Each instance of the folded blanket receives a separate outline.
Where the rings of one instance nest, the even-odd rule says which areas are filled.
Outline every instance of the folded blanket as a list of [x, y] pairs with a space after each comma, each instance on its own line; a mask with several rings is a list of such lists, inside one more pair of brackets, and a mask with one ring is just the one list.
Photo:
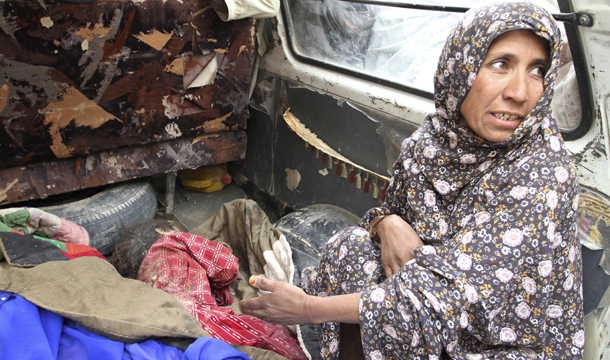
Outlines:
[[[76, 258], [86, 256], [93, 256], [105, 259], [103, 255], [95, 249], [86, 245], [49, 239], [38, 235], [25, 234], [20, 231], [6, 225], [7, 223], [20, 229], [16, 216], [8, 216], [3, 219], [6, 223], [0, 222], [0, 260], [5, 259], [10, 265], [24, 267], [30, 267], [50, 261], [65, 261]], [[17, 215], [20, 213], [25, 216], [29, 216], [30, 212], [25, 210], [12, 213], [10, 215]]]
[[72, 222], [36, 208], [11, 208], [0, 210], [0, 223], [6, 226], [4, 228], [0, 226], [0, 231], [5, 231], [6, 227], [17, 230], [25, 234], [32, 234], [59, 241], [85, 245], [89, 245], [89, 234], [84, 228]]

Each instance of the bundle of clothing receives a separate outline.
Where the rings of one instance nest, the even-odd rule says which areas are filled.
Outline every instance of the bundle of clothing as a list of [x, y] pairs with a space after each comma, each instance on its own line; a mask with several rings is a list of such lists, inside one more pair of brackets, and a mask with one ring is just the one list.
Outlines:
[[[21, 208], [2, 210], [0, 216], [0, 345], [0, 359], [62, 359], [66, 358], [113, 359], [286, 359], [275, 352], [215, 339], [203, 328], [201, 323], [172, 295], [136, 280], [123, 278], [101, 254], [85, 244], [88, 237], [85, 230], [74, 224], [37, 209]], [[228, 302], [231, 296], [227, 291], [213, 292], [215, 301]], [[263, 331], [273, 344], [275, 333], [263, 327]]]
[[84, 256], [94, 256], [106, 259], [100, 252], [89, 246], [89, 236], [87, 230], [72, 222], [36, 208], [10, 208], [0, 210], [0, 233], [3, 233], [0, 239], [0, 249], [5, 260], [11, 264], [22, 266], [32, 266], [49, 261], [63, 261]]

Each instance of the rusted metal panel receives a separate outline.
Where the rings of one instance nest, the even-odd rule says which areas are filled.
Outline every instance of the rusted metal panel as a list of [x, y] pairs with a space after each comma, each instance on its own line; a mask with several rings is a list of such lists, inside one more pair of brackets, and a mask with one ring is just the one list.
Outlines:
[[[84, 156], [53, 160], [40, 163], [32, 163], [4, 169], [0, 173], [0, 205], [10, 203], [49, 196], [110, 183], [118, 182], [146, 176], [202, 166], [220, 164], [237, 159], [243, 159], [246, 151], [246, 137], [243, 131], [216, 133], [164, 142], [119, 149]], [[58, 179], [50, 182], [49, 179]]]
[[[207, 133], [244, 129], [247, 117], [248, 95], [255, 55], [255, 19], [222, 22], [206, 0], [148, 0], [126, 1], [99, 0], [90, 4], [74, 4], [43, 0], [7, 0], [0, 3], [0, 168], [25, 164], [30, 162], [86, 155], [121, 147], [160, 142]], [[210, 67], [211, 63], [217, 68], [212, 73], [213, 84], [186, 87], [183, 75], [189, 73], [192, 78]]]

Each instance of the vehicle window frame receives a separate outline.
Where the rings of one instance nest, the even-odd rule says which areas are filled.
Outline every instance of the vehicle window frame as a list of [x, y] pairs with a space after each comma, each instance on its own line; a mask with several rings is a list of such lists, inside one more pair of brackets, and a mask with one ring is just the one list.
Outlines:
[[[577, 140], [587, 134], [593, 124], [593, 100], [591, 92], [591, 86], [584, 54], [577, 27], [568, 23], [564, 23], [564, 26], [568, 40], [580, 95], [581, 109], [581, 118], [578, 126], [573, 129], [560, 129], [563, 137], [565, 141]], [[574, 12], [570, 0], [557, 0], [559, 8], [561, 13], [565, 13]]]
[[340, 73], [369, 81], [373, 83], [391, 87], [400, 90], [434, 101], [433, 93], [383, 78], [377, 76], [373, 74], [332, 63], [327, 61], [315, 58], [305, 55], [298, 51], [295, 38], [293, 34], [293, 23], [288, 11], [289, 6], [287, 0], [281, 0], [282, 4], [281, 8], [283, 19], [285, 23], [285, 29], [288, 42], [288, 46], [292, 55], [298, 60], [306, 64], [321, 67], [328, 70], [336, 71]]
[[[383, 78], [368, 72], [344, 66], [303, 54], [298, 49], [294, 35], [292, 18], [289, 13], [289, 7], [288, 0], [281, 0], [281, 9], [284, 22], [288, 48], [292, 55], [299, 61], [306, 64], [319, 67], [346, 75], [362, 79], [372, 83], [390, 87], [414, 95], [430, 100], [435, 100], [432, 92], [427, 91]], [[578, 126], [572, 129], [560, 129], [564, 140], [569, 141], [581, 138], [589, 131], [593, 123], [593, 100], [591, 94], [591, 86], [587, 71], [586, 62], [578, 31], [577, 26], [563, 22], [569, 44], [574, 68], [576, 75], [581, 104], [581, 118]], [[561, 13], [569, 13], [573, 12], [570, 0], [557, 0], [558, 5]]]

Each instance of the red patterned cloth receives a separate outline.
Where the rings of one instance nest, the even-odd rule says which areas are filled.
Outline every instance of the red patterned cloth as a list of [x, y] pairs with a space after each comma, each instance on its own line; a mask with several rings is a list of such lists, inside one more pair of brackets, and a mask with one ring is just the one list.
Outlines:
[[195, 316], [209, 334], [228, 343], [251, 346], [271, 350], [290, 359], [307, 359], [293, 334], [282, 326], [271, 324], [246, 314], [236, 315], [231, 308], [221, 307], [233, 303], [228, 286], [237, 277], [239, 269], [238, 260], [227, 248], [213, 241], [187, 233], [174, 232], [157, 241], [149, 250], [140, 267], [137, 279], [169, 293], [179, 300], [191, 314]]

